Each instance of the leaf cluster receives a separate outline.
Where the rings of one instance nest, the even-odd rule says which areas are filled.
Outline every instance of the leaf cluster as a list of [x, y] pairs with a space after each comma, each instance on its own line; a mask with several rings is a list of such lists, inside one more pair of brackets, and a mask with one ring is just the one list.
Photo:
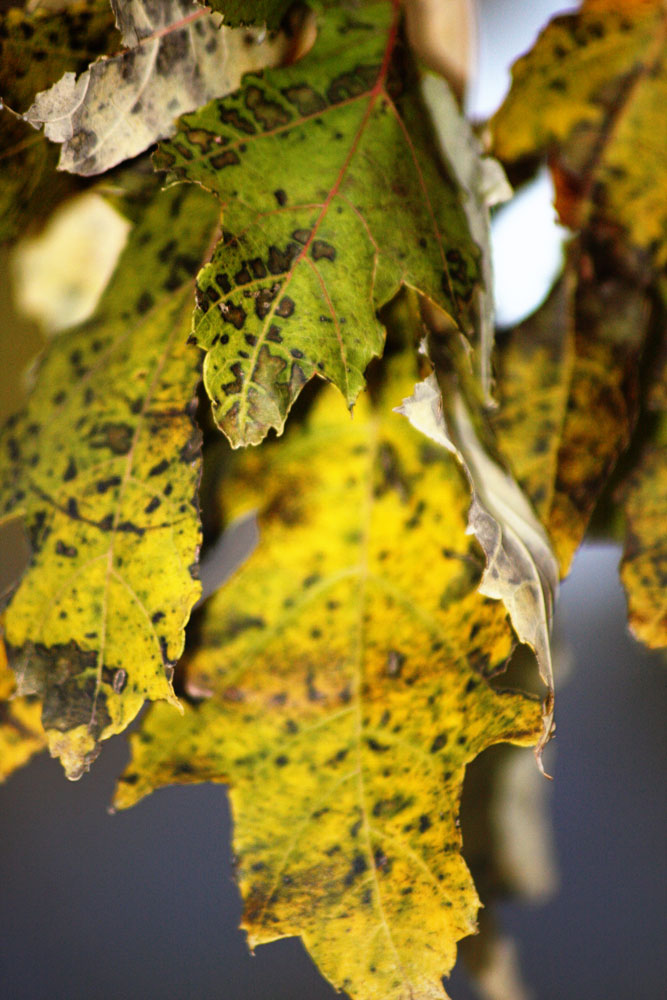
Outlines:
[[[216, 780], [231, 785], [239, 879], [250, 945], [297, 933], [334, 986], [361, 1000], [441, 997], [459, 939], [475, 931], [479, 898], [461, 853], [458, 813], [466, 765], [500, 741], [536, 747], [538, 761], [553, 730], [554, 694], [549, 634], [558, 585], [591, 524], [626, 541], [621, 569], [634, 635], [652, 647], [667, 646], [665, 539], [667, 151], [659, 120], [666, 82], [663, 5], [656, 0], [585, 0], [580, 11], [555, 20], [516, 66], [511, 94], [487, 127], [487, 150], [476, 139], [446, 81], [429, 74], [408, 42], [399, 0], [252, 4], [219, 0], [206, 8], [186, 0], [79, 0], [61, 12], [9, 10], [0, 26], [3, 241], [8, 241], [101, 173], [94, 190], [132, 223], [127, 243], [92, 316], [48, 342], [33, 373], [28, 400], [0, 431], [0, 526], [20, 517], [30, 539], [30, 563], [4, 596], [0, 645], [0, 741], [3, 779], [45, 746], [73, 779], [88, 770], [105, 740], [126, 730], [150, 701], [131, 739], [132, 760], [119, 780], [114, 805], [124, 809], [162, 785]], [[537, 313], [494, 341], [488, 211], [508, 187], [491, 152], [519, 182], [545, 158], [554, 176], [560, 218], [572, 231], [560, 278]], [[259, 544], [225, 583], [215, 555], [251, 513], [258, 519]], [[530, 678], [508, 691], [505, 671], [521, 643], [533, 649], [546, 692], [540, 705]]]

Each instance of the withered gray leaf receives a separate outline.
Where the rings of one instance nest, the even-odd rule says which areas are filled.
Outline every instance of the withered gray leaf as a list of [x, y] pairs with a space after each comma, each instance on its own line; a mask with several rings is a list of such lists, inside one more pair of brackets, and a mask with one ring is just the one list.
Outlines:
[[43, 124], [47, 138], [62, 145], [58, 169], [86, 176], [98, 174], [142, 152], [159, 139], [171, 135], [176, 117], [237, 88], [244, 73], [280, 62], [285, 43], [282, 35], [259, 43], [247, 31], [221, 27], [221, 16], [204, 11], [189, 0], [137, 0], [121, 4], [116, 0], [112, 5], [126, 48], [115, 56], [98, 59], [80, 77], [68, 72], [48, 90], [39, 93], [23, 118], [38, 129]]

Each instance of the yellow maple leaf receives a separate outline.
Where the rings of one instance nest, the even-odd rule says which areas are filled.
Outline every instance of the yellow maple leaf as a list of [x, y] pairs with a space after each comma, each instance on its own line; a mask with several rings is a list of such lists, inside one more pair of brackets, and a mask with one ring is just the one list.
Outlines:
[[133, 758], [118, 787], [115, 804], [123, 809], [162, 784], [206, 780], [229, 781], [235, 824], [234, 843], [245, 910], [243, 921], [251, 946], [299, 933], [326, 977], [357, 1000], [399, 1000], [444, 997], [440, 978], [453, 967], [457, 939], [474, 931], [478, 899], [461, 853], [458, 810], [465, 765], [489, 745], [502, 741], [535, 745], [541, 730], [541, 705], [523, 694], [495, 691], [485, 678], [503, 667], [514, 645], [504, 606], [477, 593], [484, 558], [465, 529], [471, 495], [453, 456], [436, 449], [391, 409], [412, 387], [416, 373], [402, 373], [396, 362], [377, 408], [362, 398], [351, 422], [332, 388], [325, 389], [306, 428], [274, 447], [243, 455], [225, 489], [237, 515], [258, 505], [261, 542], [255, 553], [207, 605], [198, 648], [185, 662], [189, 688], [212, 696], [177, 719], [155, 704], [132, 741]]
[[650, 319], [648, 293], [621, 276], [608, 276], [602, 292], [596, 279], [585, 278], [582, 273], [591, 263], [575, 246], [570, 252], [564, 275], [541, 308], [509, 334], [498, 353], [498, 410], [491, 419], [503, 451], [551, 537], [563, 577], [568, 573], [573, 556], [582, 540], [596, 504], [620, 456], [627, 447], [637, 418], [638, 370]]
[[667, 552], [665, 525], [667, 521], [667, 341], [663, 339], [660, 356], [653, 370], [653, 379], [647, 394], [646, 421], [648, 432], [633, 470], [618, 492], [625, 519], [625, 540], [620, 570], [621, 579], [627, 595], [629, 626], [636, 638], [651, 648], [667, 648], [667, 581], [665, 571]]
[[[192, 401], [199, 377], [198, 357], [186, 345], [192, 300], [194, 274], [218, 225], [218, 211], [212, 199], [196, 189], [154, 194], [130, 236], [116, 272], [100, 302], [96, 316], [53, 340], [41, 359], [26, 408], [8, 420], [0, 435], [0, 521], [23, 515], [32, 547], [31, 561], [10, 599], [5, 614], [5, 640], [20, 694], [40, 697], [50, 753], [60, 758], [69, 778], [79, 778], [98, 754], [101, 741], [125, 729], [147, 699], [166, 699], [177, 706], [171, 683], [173, 667], [183, 651], [185, 623], [200, 591], [196, 568], [201, 534], [198, 515], [199, 431], [194, 422]], [[179, 217], [179, 242], [172, 238], [170, 228]]]

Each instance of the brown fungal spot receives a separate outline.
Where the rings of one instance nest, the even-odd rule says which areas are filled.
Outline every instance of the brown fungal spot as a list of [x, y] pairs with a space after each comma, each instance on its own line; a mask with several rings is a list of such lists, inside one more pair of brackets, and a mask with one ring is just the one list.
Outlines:
[[248, 264], [255, 279], [263, 279], [267, 274], [266, 268], [261, 258], [257, 257], [250, 260]]
[[288, 318], [294, 313], [295, 307], [294, 301], [288, 296], [283, 296], [275, 310], [275, 314], [283, 318]]
[[269, 247], [267, 262], [270, 273], [274, 275], [284, 274], [288, 271], [293, 261], [298, 255], [300, 251], [298, 246], [293, 243], [288, 243], [284, 251], [279, 250], [277, 246], [273, 245]]
[[134, 429], [129, 425], [122, 423], [109, 422], [99, 427], [96, 437], [90, 443], [92, 448], [107, 448], [113, 453], [117, 455], [126, 455], [131, 449], [134, 437]]
[[56, 543], [55, 550], [58, 555], [70, 558], [74, 558], [78, 555], [78, 551], [76, 547], [65, 544], [60, 538]]
[[228, 277], [226, 273], [218, 272], [215, 276], [215, 283], [225, 295], [230, 293], [232, 288], [231, 284]]
[[323, 258], [334, 261], [336, 257], [336, 253], [335, 249], [331, 244], [323, 240], [317, 239], [313, 241], [311, 248], [311, 254], [314, 260], [319, 260]]
[[224, 319], [237, 329], [242, 329], [246, 319], [247, 314], [240, 304], [220, 303], [220, 311]]
[[234, 276], [234, 280], [237, 285], [242, 285], [251, 282], [252, 276], [249, 270], [245, 264]]
[[154, 299], [151, 293], [146, 290], [140, 296], [136, 303], [136, 309], [138, 313], [143, 314], [149, 311], [153, 305]]
[[357, 852], [354, 856], [349, 870], [345, 877], [344, 882], [347, 887], [353, 884], [356, 879], [365, 872], [367, 871], [368, 867], [367, 861], [361, 853]]
[[235, 151], [230, 149], [223, 152], [218, 153], [210, 158], [211, 165], [217, 170], [221, 170], [228, 166], [237, 165], [240, 163], [239, 157]]
[[235, 129], [249, 135], [256, 134], [256, 129], [251, 120], [241, 115], [237, 108], [227, 106], [223, 104], [218, 104], [218, 115], [221, 123], [231, 126]]
[[354, 97], [360, 96], [372, 88], [379, 72], [380, 66], [371, 66], [359, 65], [350, 71], [341, 74], [333, 80], [327, 90], [326, 95], [329, 102], [336, 104]]
[[384, 870], [387, 866], [389, 864], [389, 860], [387, 856], [381, 848], [377, 848], [374, 853], [374, 865], [377, 870]]
[[286, 125], [292, 120], [292, 116], [286, 109], [276, 102], [269, 100], [261, 89], [255, 85], [246, 86], [244, 98], [246, 107], [250, 110], [265, 132], [281, 125]]
[[118, 476], [113, 476], [108, 478], [97, 481], [96, 486], [96, 491], [100, 494], [104, 494], [110, 489], [119, 486], [121, 483], [121, 478]]
[[169, 468], [169, 461], [166, 459], [162, 459], [161, 461], [152, 467], [149, 471], [148, 475], [151, 476], [160, 475], [164, 472]]
[[327, 105], [323, 97], [309, 86], [305, 84], [295, 84], [282, 90], [283, 95], [295, 106], [300, 114], [306, 116], [314, 114], [325, 109]]
[[76, 477], [77, 473], [77, 467], [74, 459], [70, 458], [66, 469], [63, 475], [63, 481], [70, 481]]
[[240, 363], [237, 362], [232, 365], [230, 370], [235, 377], [233, 381], [227, 383], [222, 385], [223, 392], [228, 395], [237, 394], [241, 391], [244, 381], [243, 369]]
[[430, 747], [430, 752], [433, 753], [437, 752], [443, 748], [446, 744], [448, 740], [448, 734], [444, 732], [440, 732], [434, 739]]

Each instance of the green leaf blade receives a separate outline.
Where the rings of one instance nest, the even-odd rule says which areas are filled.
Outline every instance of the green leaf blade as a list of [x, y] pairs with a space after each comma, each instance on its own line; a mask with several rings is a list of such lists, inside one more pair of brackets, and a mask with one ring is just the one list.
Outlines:
[[304, 383], [315, 374], [336, 384], [351, 407], [363, 385], [363, 371], [372, 357], [381, 353], [385, 333], [374, 313], [405, 284], [416, 287], [448, 311], [462, 331], [469, 335], [475, 325], [470, 302], [478, 275], [478, 250], [470, 238], [457, 184], [445, 175], [431, 140], [428, 121], [419, 96], [417, 72], [403, 52], [396, 12], [390, 3], [371, 3], [353, 11], [344, 5], [328, 12], [313, 50], [296, 65], [246, 78], [241, 91], [182, 119], [180, 132], [156, 153], [156, 165], [173, 179], [195, 182], [218, 194], [224, 205], [226, 235], [199, 279], [193, 337], [207, 354], [204, 380], [219, 424], [234, 446], [258, 443], [272, 426], [281, 432], [290, 406]]

